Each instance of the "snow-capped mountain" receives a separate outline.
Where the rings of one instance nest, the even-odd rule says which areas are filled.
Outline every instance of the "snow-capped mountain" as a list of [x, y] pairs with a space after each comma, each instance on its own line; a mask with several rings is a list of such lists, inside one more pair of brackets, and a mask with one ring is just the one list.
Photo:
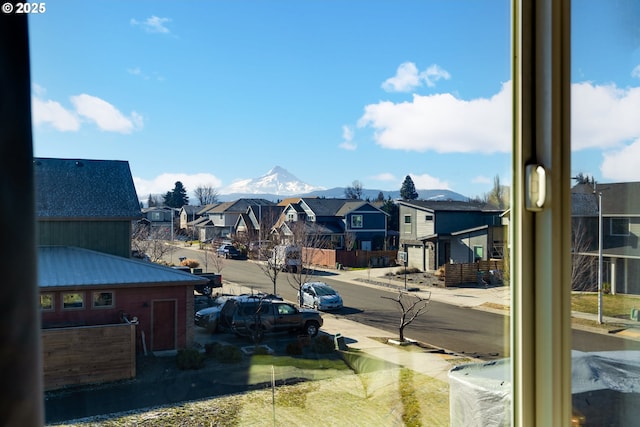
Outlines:
[[279, 196], [290, 196], [304, 194], [308, 193], [312, 191], [323, 190], [324, 188], [307, 184], [301, 181], [282, 167], [276, 166], [263, 175], [263, 176], [256, 178], [239, 180], [220, 190], [220, 194], [233, 194], [237, 193], [248, 194], [271, 194]]

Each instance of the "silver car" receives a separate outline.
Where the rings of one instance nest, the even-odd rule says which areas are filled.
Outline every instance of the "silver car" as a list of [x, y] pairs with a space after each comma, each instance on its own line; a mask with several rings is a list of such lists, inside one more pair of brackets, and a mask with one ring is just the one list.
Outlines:
[[306, 282], [301, 286], [302, 297], [301, 302], [303, 306], [313, 307], [315, 309], [323, 311], [328, 310], [336, 310], [343, 307], [343, 300], [336, 290], [324, 282]]

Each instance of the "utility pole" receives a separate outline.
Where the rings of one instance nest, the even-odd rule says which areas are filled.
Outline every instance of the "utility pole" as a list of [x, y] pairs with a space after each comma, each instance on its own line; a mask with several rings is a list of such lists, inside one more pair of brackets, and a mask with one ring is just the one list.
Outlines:
[[598, 323], [601, 324], [603, 323], [603, 291], [602, 287], [603, 265], [603, 228], [602, 205], [602, 193], [598, 191], [598, 208], [599, 212], [598, 217], [598, 289]]

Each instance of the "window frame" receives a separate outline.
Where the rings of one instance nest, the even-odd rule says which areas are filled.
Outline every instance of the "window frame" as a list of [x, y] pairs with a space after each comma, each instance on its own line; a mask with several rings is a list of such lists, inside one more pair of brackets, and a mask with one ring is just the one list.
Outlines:
[[[364, 226], [364, 216], [361, 214], [352, 214], [350, 220], [350, 224], [352, 229], [362, 229]], [[359, 220], [359, 221], [356, 220], [360, 219]]]
[[[60, 293], [61, 303], [61, 307], [63, 311], [71, 311], [84, 310], [86, 307], [86, 293], [83, 291], [64, 291]], [[67, 303], [65, 303], [65, 295], [77, 295], [81, 297], [81, 306], [67, 306]]]
[[[39, 294], [40, 304], [40, 311], [45, 312], [55, 312], [56, 308], [56, 298], [54, 297], [57, 295], [53, 292], [42, 292]], [[43, 308], [42, 302], [42, 298], [45, 296], [49, 296], [50, 297], [51, 305], [49, 308]]]
[[[610, 217], [609, 220], [609, 232], [610, 236], [623, 237], [628, 237], [630, 234], [630, 222], [631, 224], [630, 218], [626, 217]], [[624, 222], [624, 224], [619, 224], [625, 226], [621, 228], [627, 229], [625, 233], [619, 233], [617, 229], [619, 227], [615, 227], [615, 222]]]
[[[96, 290], [91, 292], [91, 308], [94, 309], [100, 310], [109, 309], [113, 309], [115, 306], [115, 292], [111, 290]], [[96, 294], [107, 294], [107, 293], [111, 295], [111, 303], [108, 305], [96, 305]]]

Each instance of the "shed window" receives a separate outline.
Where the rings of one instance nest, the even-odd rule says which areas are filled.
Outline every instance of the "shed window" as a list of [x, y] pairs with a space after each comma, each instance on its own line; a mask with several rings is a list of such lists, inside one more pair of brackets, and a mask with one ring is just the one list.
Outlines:
[[62, 296], [63, 305], [63, 309], [80, 309], [84, 308], [84, 293], [74, 292], [70, 292], [68, 293], [63, 293]]
[[44, 294], [40, 294], [40, 309], [43, 311], [53, 311], [55, 307], [54, 303], [55, 299], [53, 293], [42, 293]]
[[109, 291], [97, 291], [93, 293], [93, 308], [106, 308], [114, 306], [114, 301], [113, 292]]

